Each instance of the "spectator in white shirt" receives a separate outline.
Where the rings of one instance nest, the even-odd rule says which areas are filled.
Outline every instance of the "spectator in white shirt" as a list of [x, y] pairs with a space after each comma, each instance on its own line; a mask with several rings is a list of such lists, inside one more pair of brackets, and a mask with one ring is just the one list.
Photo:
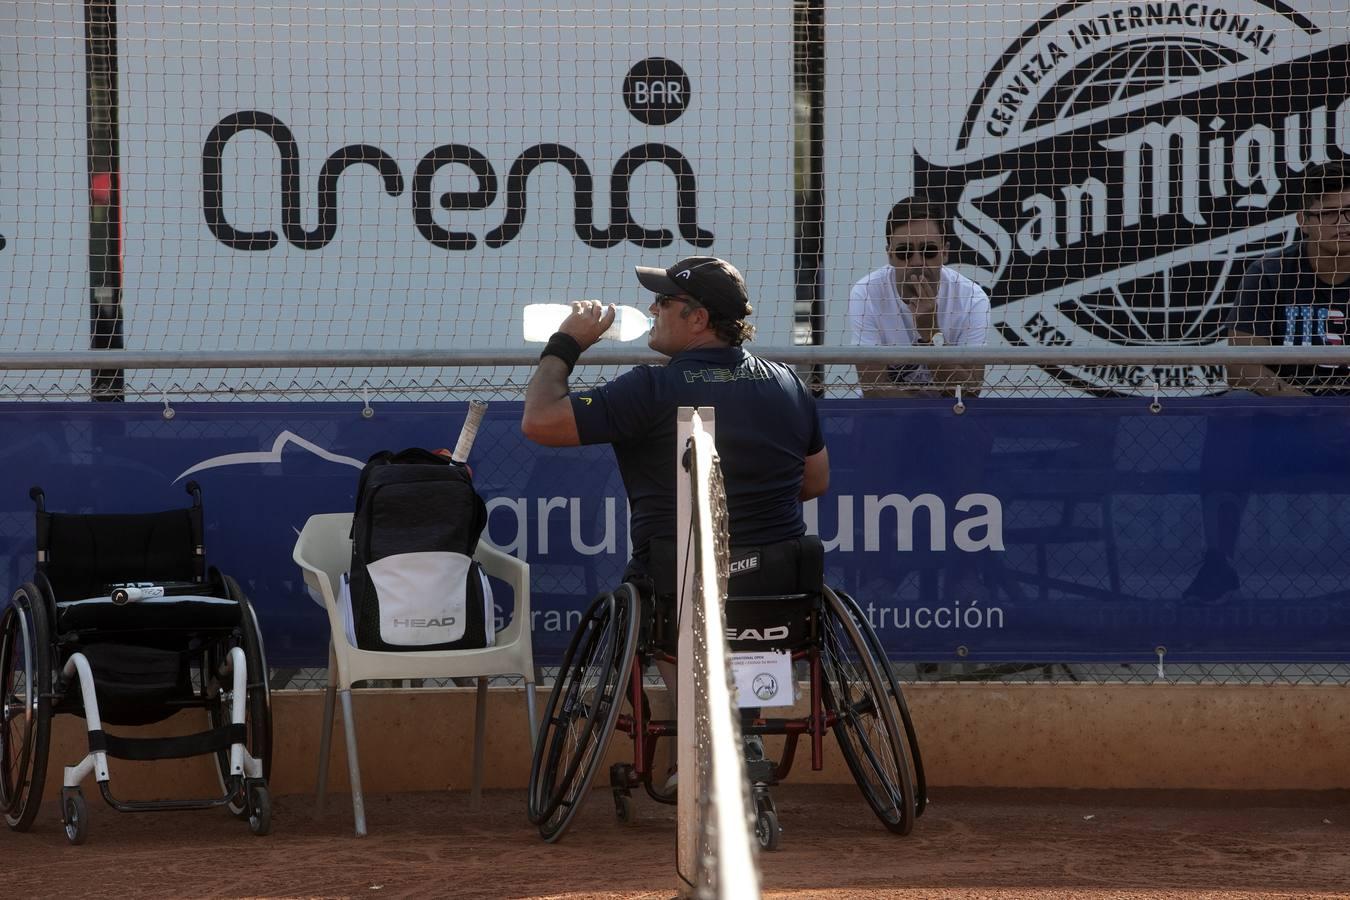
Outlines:
[[[990, 324], [990, 299], [981, 286], [945, 266], [948, 254], [945, 209], [920, 195], [897, 202], [888, 215], [885, 231], [888, 264], [856, 282], [850, 293], [848, 314], [853, 345], [869, 347], [952, 346], [986, 346]], [[983, 382], [983, 365], [907, 365], [859, 364], [856, 369], [864, 397], [921, 396], [952, 395], [959, 384], [967, 396], [977, 394]]]

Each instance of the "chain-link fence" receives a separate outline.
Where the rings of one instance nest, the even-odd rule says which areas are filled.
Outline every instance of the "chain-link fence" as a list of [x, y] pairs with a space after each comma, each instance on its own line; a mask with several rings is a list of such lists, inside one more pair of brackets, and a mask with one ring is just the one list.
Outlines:
[[[836, 470], [832, 493], [808, 506], [808, 525], [826, 541], [829, 580], [853, 593], [894, 648], [903, 677], [915, 680], [1278, 683], [1341, 683], [1333, 641], [1350, 598], [1343, 544], [1350, 531], [1350, 510], [1339, 484], [1345, 448], [1338, 424], [1345, 411], [1337, 398], [1273, 400], [1247, 395], [1183, 397], [1148, 390], [1124, 399], [1046, 397], [1037, 391], [869, 402], [856, 396], [856, 381], [826, 384], [821, 408]], [[333, 458], [376, 423], [383, 440], [416, 442], [429, 428], [450, 437], [460, 408], [437, 401], [477, 397], [516, 400], [522, 383], [503, 376], [489, 383], [445, 375], [431, 394], [390, 391], [400, 375], [330, 394], [279, 390], [272, 400], [336, 398], [340, 403], [262, 404], [203, 403], [191, 390], [145, 397], [154, 404], [102, 409], [127, 423], [112, 429], [82, 420], [59, 427], [74, 467], [60, 470], [70, 489], [88, 475], [88, 497], [107, 491], [107, 470], [154, 450], [190, 460], [241, 447], [252, 460], [269, 447], [288, 479], [312, 477], [296, 459], [282, 464], [278, 422], [306, 422], [304, 442]], [[532, 561], [536, 594], [544, 600], [544, 663], [566, 638], [566, 610], [619, 576], [625, 551], [622, 488], [601, 447], [584, 461], [543, 451], [523, 439], [509, 410], [496, 409], [483, 429], [476, 474], [493, 510], [488, 539]], [[239, 558], [262, 555], [248, 540], [283, 548], [292, 537], [284, 510], [306, 507], [302, 489], [249, 476], [228, 491], [244, 504], [260, 484], [281, 518], [251, 516], [242, 536], [224, 520], [212, 548]], [[317, 675], [303, 665], [323, 618], [302, 599], [269, 608], [269, 625], [288, 637], [274, 643], [276, 659], [300, 663], [278, 673], [278, 683], [312, 686]], [[1212, 349], [1191, 352], [1207, 366], [1235, 360], [1336, 359], [1346, 351], [1329, 348]], [[1174, 369], [1179, 353], [1147, 367], [1157, 350], [1061, 353], [1075, 364]], [[21, 548], [31, 541], [31, 517], [21, 511], [4, 514], [12, 580], [24, 577]], [[808, 378], [817, 368], [846, 367], [845, 359], [821, 348], [796, 348], [792, 360]], [[578, 368], [576, 385], [594, 384], [628, 368], [614, 351], [599, 351], [601, 365]], [[11, 408], [16, 435], [52, 416], [53, 406], [23, 403]], [[250, 593], [276, 598], [290, 593], [281, 572], [251, 575]], [[1025, 655], [995, 639], [1002, 628], [1042, 649]], [[983, 351], [992, 368], [1023, 350]], [[943, 631], [942, 616], [959, 617], [967, 635]], [[1278, 638], [1278, 650], [1262, 659], [1260, 637]], [[876, 447], [904, 448], [903, 465]], [[336, 469], [322, 472], [322, 490], [332, 491]], [[1042, 640], [1056, 626], [1067, 636], [1058, 644]], [[562, 510], [536, 522], [535, 507]], [[369, 451], [347, 450], [348, 467]], [[1181, 629], [1183, 643], [1159, 637]], [[926, 351], [908, 350], [895, 358], [912, 359]], [[176, 464], [170, 478], [195, 467]]]

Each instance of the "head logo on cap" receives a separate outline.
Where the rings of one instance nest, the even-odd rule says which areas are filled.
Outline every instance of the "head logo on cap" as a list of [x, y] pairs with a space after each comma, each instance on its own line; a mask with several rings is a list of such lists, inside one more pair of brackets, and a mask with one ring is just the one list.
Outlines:
[[648, 289], [659, 294], [685, 294], [700, 302], [710, 313], [714, 320], [740, 321], [753, 312], [744, 280], [736, 268], [724, 260], [713, 257], [689, 257], [666, 269], [635, 266], [638, 281]]

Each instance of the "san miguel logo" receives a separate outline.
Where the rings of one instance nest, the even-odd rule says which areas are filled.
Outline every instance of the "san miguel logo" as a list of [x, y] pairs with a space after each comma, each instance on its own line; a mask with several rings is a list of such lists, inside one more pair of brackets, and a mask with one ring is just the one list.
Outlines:
[[[1296, 227], [1284, 194], [1308, 165], [1350, 155], [1350, 45], [1329, 46], [1316, 24], [1277, 0], [1241, 0], [1229, 4], [1068, 2], [1036, 23], [1007, 49], [969, 104], [953, 155], [942, 164], [915, 158], [915, 189], [947, 198], [953, 210], [956, 264], [992, 294], [996, 326], [1009, 345], [1067, 346], [1104, 341], [1123, 346], [1208, 344], [1223, 339], [1235, 288], [1251, 258], [1289, 243]], [[1045, 367], [1063, 383], [1094, 394], [1136, 393], [1150, 388], [1222, 388], [1224, 367]]]

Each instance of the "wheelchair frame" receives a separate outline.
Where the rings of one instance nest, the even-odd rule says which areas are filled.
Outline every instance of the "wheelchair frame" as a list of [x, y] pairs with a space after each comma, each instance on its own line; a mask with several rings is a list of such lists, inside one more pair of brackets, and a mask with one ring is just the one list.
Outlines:
[[[127, 632], [141, 641], [102, 640], [98, 627], [85, 627], [58, 634], [61, 611], [72, 608], [77, 598], [59, 599], [49, 579], [52, 519], [40, 487], [29, 491], [38, 512], [38, 554], [35, 576], [16, 591], [0, 619], [0, 808], [11, 830], [28, 831], [39, 809], [46, 780], [52, 716], [69, 712], [86, 718], [89, 751], [77, 765], [64, 767], [61, 809], [66, 836], [72, 844], [82, 844], [88, 836], [88, 810], [79, 784], [92, 773], [106, 802], [119, 811], [184, 810], [226, 806], [258, 836], [270, 832], [271, 802], [267, 784], [271, 758], [270, 697], [261, 631], [251, 605], [235, 580], [205, 565], [200, 487], [189, 481], [190, 509], [148, 516], [183, 513], [191, 531], [192, 561], [177, 564], [192, 571], [190, 580], [161, 580], [166, 595], [158, 603], [207, 603], [204, 609], [238, 608], [237, 623], [161, 627], [162, 606], [135, 612], [141, 621]], [[180, 654], [174, 695], [133, 715], [114, 702], [111, 719], [100, 710], [94, 667], [85, 651], [96, 644]], [[139, 801], [120, 800], [111, 793], [107, 757], [137, 760], [180, 758], [213, 754], [223, 794], [201, 799]], [[128, 726], [162, 720], [185, 708], [205, 708], [210, 729], [192, 735], [152, 738], [116, 736], [103, 730], [104, 718]], [[190, 633], [185, 647], [162, 636], [175, 630]], [[125, 609], [126, 594], [109, 598], [108, 609]], [[173, 601], [171, 597], [189, 594], [193, 600]], [[115, 524], [118, 516], [99, 516]]]
[[[793, 663], [805, 662], [809, 673], [808, 714], [798, 717], [762, 717], [742, 722], [743, 735], [780, 735], [786, 738], [780, 759], [747, 762], [756, 817], [755, 834], [761, 849], [777, 849], [782, 831], [769, 789], [787, 777], [793, 765], [799, 740], [804, 735], [810, 737], [812, 770], [823, 769], [824, 732], [832, 729], [852, 775], [874, 813], [892, 833], [907, 835], [927, 805], [926, 781], [917, 738], [907, 704], [875, 632], [852, 597], [825, 586], [817, 593], [728, 598], [728, 606], [744, 600], [805, 604], [809, 610], [809, 639], [791, 649]], [[652, 637], [653, 603], [627, 582], [614, 592], [597, 596], [584, 616], [565, 654], [532, 757], [528, 815], [547, 842], [562, 837], [585, 798], [616, 730], [633, 740], [632, 762], [611, 765], [610, 786], [618, 819], [628, 824], [636, 820], [631, 790], [640, 786], [657, 802], [675, 803], [675, 793], [658, 789], [653, 782], [656, 743], [676, 735], [675, 721], [651, 719], [642, 673], [652, 661], [674, 662], [674, 656], [656, 647]], [[869, 725], [883, 732], [877, 740], [869, 736]], [[625, 699], [631, 711], [620, 711]]]

